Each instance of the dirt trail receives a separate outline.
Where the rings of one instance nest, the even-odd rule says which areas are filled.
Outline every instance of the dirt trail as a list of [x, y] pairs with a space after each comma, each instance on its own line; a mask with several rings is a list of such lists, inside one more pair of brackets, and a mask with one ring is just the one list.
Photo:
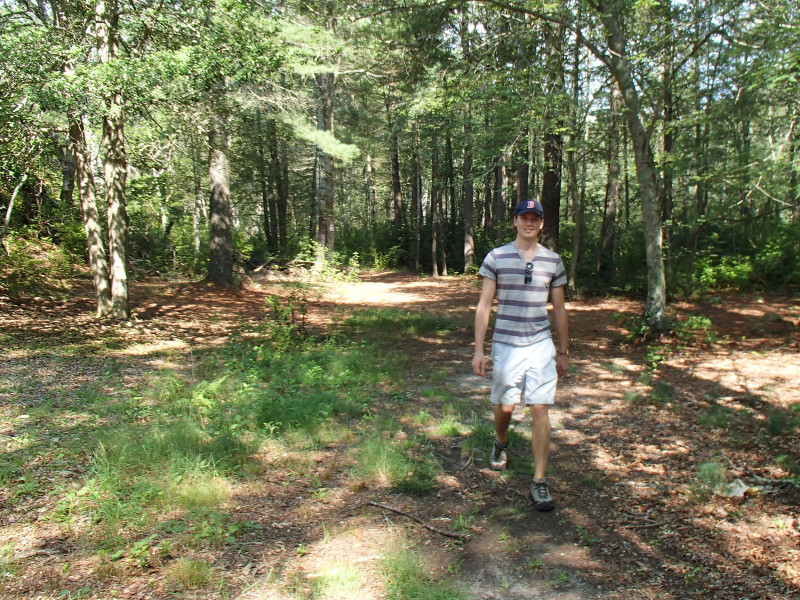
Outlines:
[[[468, 469], [461, 470], [468, 458], [452, 452], [456, 447], [444, 449], [449, 458], [445, 468], [456, 481], [451, 486], [454, 498], [440, 492], [434, 501], [418, 500], [416, 512], [452, 522], [453, 516], [475, 510], [476, 519], [471, 540], [449, 556], [441, 556], [439, 561], [459, 564], [458, 577], [476, 598], [489, 600], [495, 598], [557, 600], [574, 600], [607, 597], [596, 578], [583, 572], [601, 569], [584, 547], [576, 543], [574, 526], [565, 518], [565, 498], [558, 498], [560, 508], [548, 514], [539, 513], [529, 504], [527, 487], [530, 479], [527, 475], [502, 476], [490, 470], [482, 453], [476, 452]], [[471, 320], [479, 292], [478, 282], [449, 278], [421, 280], [410, 276], [387, 274], [372, 276], [361, 284], [337, 289], [328, 297], [335, 303], [361, 308], [369, 306], [433, 312], [457, 319], [463, 324], [462, 328], [417, 358], [418, 362], [447, 370], [449, 378], [444, 383], [462, 402], [462, 410], [490, 424], [491, 418], [488, 401], [490, 379], [474, 375], [471, 370], [472, 344]], [[554, 458], [560, 454], [560, 461], [574, 460], [570, 452], [564, 455], [562, 442], [569, 434], [563, 425], [580, 407], [578, 402], [563, 401], [570, 391], [562, 391], [559, 405], [552, 411]], [[518, 408], [511, 428], [529, 440], [530, 413]], [[528, 442], [511, 450], [511, 462], [519, 465], [531, 461]], [[426, 409], [435, 413], [440, 407], [426, 405]], [[475, 502], [471, 508], [464, 500]]]
[[[796, 299], [740, 295], [672, 306], [674, 317], [684, 321], [694, 314], [712, 325], [708, 331], [697, 330], [677, 344], [671, 342], [629, 343], [627, 324], [643, 313], [641, 304], [616, 298], [569, 303], [573, 369], [560, 383], [557, 402], [551, 414], [553, 433], [550, 481], [558, 507], [551, 513], [539, 514], [527, 504], [528, 475], [497, 476], [478, 455], [469, 470], [459, 471], [464, 456], [454, 457], [448, 466], [458, 483], [454, 501], [441, 493], [434, 503], [419, 502], [417, 509], [433, 516], [463, 512], [465, 499], [475, 503], [475, 535], [458, 553], [459, 577], [478, 598], [512, 598], [571, 599], [576, 598], [792, 597], [800, 595], [800, 565], [797, 490], [791, 486], [771, 487], [763, 482], [786, 478], [774, 459], [781, 454], [800, 457], [798, 420], [790, 420], [800, 407], [798, 339], [800, 308]], [[373, 305], [439, 312], [461, 320], [465, 327], [419, 360], [448, 367], [448, 385], [479, 419], [491, 420], [487, 406], [488, 380], [471, 374], [471, 318], [479, 291], [476, 282], [444, 278], [438, 281], [387, 275], [345, 289], [337, 300], [354, 306]], [[707, 491], [699, 475], [704, 465], [723, 461], [726, 481], [745, 479], [750, 491], [743, 497], [728, 498]], [[511, 451], [511, 465], [523, 470], [529, 459], [530, 414], [519, 409], [513, 418], [519, 444]], [[788, 430], [765, 432], [763, 423], [777, 415], [790, 415]], [[721, 406], [732, 418], [721, 426], [708, 417]], [[658, 369], [644, 368], [657, 354]]]

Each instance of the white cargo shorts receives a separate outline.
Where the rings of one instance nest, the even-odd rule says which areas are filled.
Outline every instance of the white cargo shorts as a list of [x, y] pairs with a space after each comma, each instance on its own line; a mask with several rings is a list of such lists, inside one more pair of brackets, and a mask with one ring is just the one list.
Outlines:
[[515, 346], [496, 342], [492, 344], [493, 378], [490, 399], [492, 404], [515, 405], [524, 399], [525, 405], [554, 405], [558, 377], [555, 363], [556, 351], [551, 337], [541, 341], [528, 346]]

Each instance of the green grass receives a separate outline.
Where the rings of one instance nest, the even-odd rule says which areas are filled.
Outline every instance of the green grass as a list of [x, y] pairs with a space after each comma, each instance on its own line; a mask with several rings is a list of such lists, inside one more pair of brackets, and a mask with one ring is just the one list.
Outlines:
[[413, 436], [409, 437], [402, 435], [397, 426], [387, 428], [385, 423], [376, 423], [374, 428], [366, 433], [354, 452], [356, 464], [352, 471], [355, 477], [363, 479], [386, 479], [391, 487], [400, 492], [421, 494], [428, 492], [434, 487], [440, 467], [431, 448], [425, 439]]
[[[202, 551], [232, 544], [253, 525], [238, 520], [228, 510], [235, 486], [263, 471], [256, 456], [260, 448], [274, 446], [293, 458], [284, 459], [287, 476], [306, 477], [312, 472], [307, 454], [343, 440], [354, 441], [354, 424], [371, 411], [374, 398], [395, 393], [402, 381], [404, 364], [366, 342], [355, 327], [348, 331], [354, 337], [310, 338], [290, 322], [282, 324], [273, 321], [231, 337], [225, 346], [196, 359], [192, 372], [164, 370], [148, 372], [134, 388], [124, 386], [119, 373], [128, 366], [122, 357], [104, 362], [93, 382], [76, 388], [55, 384], [16, 422], [13, 443], [0, 458], [0, 481], [8, 491], [6, 503], [21, 510], [38, 497], [53, 498], [51, 512], [42, 516], [62, 525], [72, 535], [80, 536], [86, 550], [105, 557], [103, 564], [110, 574], [125, 570], [122, 564], [140, 565], [149, 555], [167, 555], [173, 547]], [[427, 492], [435, 485], [439, 467], [427, 440], [399, 435], [389, 443], [387, 467], [391, 486], [400, 491]], [[180, 587], [190, 588], [204, 585], [206, 570], [189, 561], [172, 572]], [[14, 382], [13, 388], [30, 395], [37, 391], [34, 380]], [[43, 477], [36, 464], [48, 464], [51, 477]], [[6, 571], [15, 567], [4, 554], [0, 561]]]
[[213, 581], [214, 577], [213, 567], [207, 563], [201, 560], [186, 558], [179, 558], [167, 571], [168, 579], [178, 586], [177, 587], [183, 590], [188, 590], [200, 588], [207, 586]]
[[432, 576], [423, 555], [416, 549], [407, 545], [388, 551], [380, 562], [380, 569], [386, 592], [385, 599], [392, 600], [465, 600], [470, 597], [450, 582], [436, 579]]
[[446, 414], [439, 422], [436, 427], [436, 431], [437, 435], [448, 437], [456, 437], [461, 435], [466, 432], [467, 428], [463, 424], [458, 416], [453, 414]]
[[377, 335], [384, 336], [388, 333], [402, 333], [414, 336], [443, 336], [460, 327], [455, 321], [428, 313], [403, 311], [396, 309], [369, 309], [357, 312], [352, 316], [345, 320], [345, 326], [358, 329], [368, 335]]

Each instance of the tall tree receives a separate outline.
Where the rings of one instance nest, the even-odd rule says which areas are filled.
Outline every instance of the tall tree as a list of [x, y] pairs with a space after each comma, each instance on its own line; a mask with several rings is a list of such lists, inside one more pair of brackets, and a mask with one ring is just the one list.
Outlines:
[[633, 146], [643, 216], [648, 283], [645, 317], [649, 325], [655, 329], [664, 329], [667, 324], [667, 294], [663, 255], [663, 232], [658, 193], [658, 177], [655, 165], [650, 135], [645, 125], [640, 97], [632, 75], [626, 37], [624, 33], [620, 3], [615, 0], [597, 0], [596, 8], [608, 40], [608, 53], [596, 52], [596, 56], [606, 64], [620, 90], [625, 108], [624, 114], [626, 118]]
[[616, 227], [617, 209], [621, 186], [620, 177], [619, 151], [620, 135], [619, 127], [621, 116], [621, 100], [619, 91], [616, 85], [612, 84], [610, 92], [610, 119], [606, 149], [607, 159], [607, 177], [605, 191], [603, 215], [600, 234], [596, 272], [598, 280], [608, 280], [613, 271], [614, 263], [614, 251]]
[[[128, 220], [126, 202], [127, 158], [124, 136], [124, 107], [121, 90], [112, 88], [108, 90], [105, 100], [106, 105], [103, 117], [104, 178], [107, 203], [111, 290], [111, 309], [109, 316], [115, 319], [123, 320], [129, 317], [127, 270], [128, 250]], [[120, 24], [120, 8], [118, 0], [99, 0], [96, 9], [96, 28], [98, 57], [102, 65], [110, 65], [119, 58], [120, 50], [119, 28]]]
[[564, 88], [564, 63], [563, 50], [564, 26], [545, 26], [548, 51], [547, 64], [547, 87], [549, 91], [549, 104], [545, 121], [546, 131], [544, 135], [544, 172], [542, 178], [541, 202], [544, 212], [544, 224], [541, 238], [553, 251], [558, 251], [559, 245], [562, 170], [563, 154], [563, 132], [564, 123], [562, 111]]
[[212, 114], [209, 125], [209, 155], [208, 166], [209, 188], [209, 213], [210, 253], [207, 276], [209, 281], [228, 287], [233, 286], [233, 219], [230, 194], [230, 173], [228, 155], [229, 140], [227, 130], [227, 116], [222, 108]]

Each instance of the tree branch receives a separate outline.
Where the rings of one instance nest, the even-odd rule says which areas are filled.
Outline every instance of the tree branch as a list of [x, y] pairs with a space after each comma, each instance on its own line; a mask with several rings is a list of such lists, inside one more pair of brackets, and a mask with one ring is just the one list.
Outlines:
[[440, 535], [464, 541], [470, 538], [470, 536], [441, 530], [426, 523], [421, 519], [415, 516], [388, 505], [373, 501], [366, 501], [364, 505], [370, 505], [387, 510], [406, 517], [418, 523], [427, 529]]

